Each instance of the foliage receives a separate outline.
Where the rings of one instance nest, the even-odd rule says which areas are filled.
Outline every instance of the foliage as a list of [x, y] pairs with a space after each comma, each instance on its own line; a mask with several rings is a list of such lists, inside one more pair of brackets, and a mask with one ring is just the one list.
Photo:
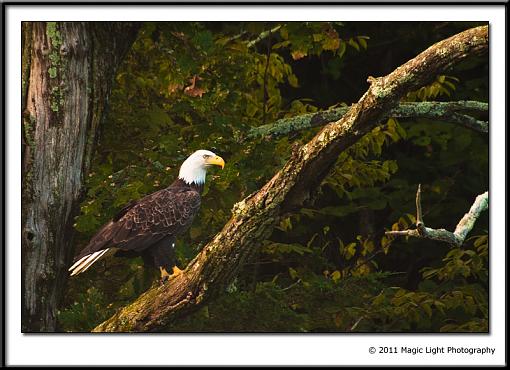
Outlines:
[[286, 287], [282, 287], [283, 281], [258, 282], [254, 290], [244, 290], [226, 294], [206, 306], [200, 311], [184, 319], [170, 325], [166, 330], [185, 332], [219, 332], [223, 331], [244, 332], [316, 332], [349, 331], [356, 318], [342, 315], [342, 309], [349, 306], [362, 304], [364, 300], [376, 293], [383, 285], [382, 281], [386, 276], [382, 274], [375, 274], [357, 278], [351, 278], [335, 282], [325, 276], [310, 274], [308, 279]]
[[[436, 269], [428, 268], [423, 269], [424, 279], [417, 290], [413, 291], [396, 286], [390, 286], [391, 280], [398, 281], [391, 273], [370, 273], [359, 276], [342, 278], [334, 272], [321, 275], [305, 271], [298, 272], [291, 268], [288, 275], [282, 278], [278, 275], [271, 281], [257, 284], [254, 290], [244, 290], [227, 293], [198, 312], [167, 327], [167, 331], [202, 332], [241, 331], [256, 332], [353, 332], [462, 332], [469, 331], [488, 332], [487, 269], [487, 259], [488, 239], [486, 235], [474, 237], [473, 248], [465, 251], [455, 248], [443, 259], [444, 264]], [[291, 284], [282, 288], [282, 283]], [[438, 279], [431, 278], [438, 275]], [[459, 271], [462, 276], [459, 280]]]
[[[226, 158], [226, 169], [209, 173], [200, 214], [188, 232], [177, 241], [178, 258], [182, 268], [229, 218], [232, 205], [259, 188], [286, 162], [293, 145], [307, 142], [319, 128], [272, 140], [245, 140], [248, 129], [277, 120], [357, 101], [366, 88], [366, 76], [382, 76], [435, 42], [476, 24], [467, 23], [383, 22], [197, 23], [193, 22], [149, 23], [145, 24], [117, 75], [110, 101], [110, 111], [102, 131], [84, 199], [74, 227], [80, 232], [77, 249], [82, 248], [98, 228], [130, 201], [167, 186], [176, 177], [180, 163], [195, 149], [208, 148]], [[458, 249], [432, 241], [395, 239], [384, 236], [385, 229], [406, 229], [414, 224], [416, 184], [421, 183], [425, 224], [452, 230], [478, 194], [488, 189], [488, 137], [453, 124], [423, 119], [398, 120], [391, 117], [341, 154], [333, 170], [317, 190], [309, 204], [284, 218], [268, 240], [262, 241], [257, 257], [246, 264], [227, 292], [198, 312], [166, 329], [176, 331], [488, 331], [487, 215], [479, 219], [472, 234], [481, 234]], [[157, 273], [143, 269], [141, 259], [109, 259], [70, 281], [68, 296], [59, 318], [62, 331], [87, 331], [119, 307], [138, 296], [157, 279]], [[436, 78], [429, 85], [408, 93], [404, 101], [449, 100], [488, 100], [487, 60], [475, 58]]]
[[398, 287], [387, 287], [371, 300], [370, 304], [362, 309], [354, 308], [358, 313], [363, 315], [364, 322], [358, 326], [360, 330], [377, 331], [412, 331], [457, 332], [471, 331], [488, 332], [488, 299], [487, 295], [488, 283], [487, 259], [488, 241], [487, 235], [482, 235], [475, 238], [472, 249], [464, 250], [457, 248], [450, 250], [443, 259], [444, 264], [436, 268], [427, 267], [422, 269], [424, 279], [420, 283], [417, 290], [412, 291]]
[[90, 331], [95, 327], [96, 323], [105, 320], [115, 312], [111, 309], [111, 305], [107, 305], [104, 294], [95, 287], [90, 287], [83, 293], [79, 293], [71, 306], [60, 312], [58, 312], [60, 325], [64, 331], [76, 331], [80, 332], [85, 331]]

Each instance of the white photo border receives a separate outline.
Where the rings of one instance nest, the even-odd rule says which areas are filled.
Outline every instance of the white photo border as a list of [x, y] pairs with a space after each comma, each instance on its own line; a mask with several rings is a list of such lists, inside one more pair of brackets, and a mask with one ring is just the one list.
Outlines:
[[[468, 365], [506, 365], [506, 259], [505, 211], [506, 163], [505, 155], [506, 107], [506, 22], [504, 5], [384, 5], [252, 6], [100, 5], [5, 5], [6, 117], [5, 126], [6, 162], [6, 243], [5, 247], [6, 287], [6, 365], [299, 365]], [[21, 98], [21, 21], [57, 21], [63, 21], [240, 21], [403, 21], [489, 21], [490, 67], [490, 324], [490, 334], [266, 334], [21, 334], [21, 159], [20, 124]], [[494, 355], [441, 354], [391, 355], [368, 352], [370, 347], [396, 347], [428, 347], [441, 346], [495, 348]]]

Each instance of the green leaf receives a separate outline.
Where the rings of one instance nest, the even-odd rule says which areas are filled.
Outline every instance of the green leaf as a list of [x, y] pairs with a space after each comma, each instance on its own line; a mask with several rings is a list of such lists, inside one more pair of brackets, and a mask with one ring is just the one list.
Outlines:
[[346, 50], [346, 46], [347, 44], [343, 40], [339, 40], [339, 45], [337, 53], [338, 53], [339, 58], [342, 58], [344, 55]]
[[339, 48], [340, 44], [340, 39], [337, 37], [333, 37], [335, 38], [326, 38], [322, 44], [323, 49], [326, 50], [336, 50]]
[[319, 33], [317, 34], [313, 34], [313, 40], [316, 42], [318, 42], [324, 39], [325, 38], [324, 34]]
[[339, 281], [341, 277], [341, 272], [337, 270], [336, 270], [330, 275], [332, 279], [335, 283]]
[[298, 88], [299, 86], [297, 77], [293, 74], [292, 74], [288, 76], [288, 81], [291, 86], [295, 88]]
[[366, 50], [368, 45], [367, 46], [367, 41], [362, 37], [358, 37], [357, 39], [359, 44], [363, 47], [362, 48]]
[[358, 51], [360, 51], [360, 48], [357, 42], [352, 38], [347, 41], [349, 45], [356, 49]]
[[289, 269], [289, 274], [292, 279], [296, 279], [298, 278], [298, 274], [296, 270], [291, 267]]

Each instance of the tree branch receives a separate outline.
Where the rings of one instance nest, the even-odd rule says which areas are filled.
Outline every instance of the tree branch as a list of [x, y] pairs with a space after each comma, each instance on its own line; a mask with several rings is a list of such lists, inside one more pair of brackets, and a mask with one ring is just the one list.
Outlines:
[[[455, 102], [405, 102], [401, 103], [387, 114], [379, 119], [383, 120], [390, 117], [401, 118], [425, 118], [455, 123], [482, 133], [488, 133], [488, 122], [479, 120], [465, 113], [475, 113], [488, 114], [488, 103], [476, 101], [457, 101]], [[271, 124], [267, 124], [252, 128], [247, 135], [247, 139], [253, 139], [258, 137], [273, 138], [285, 135], [293, 132], [326, 125], [328, 123], [339, 119], [348, 112], [351, 107], [341, 107], [319, 112], [300, 115], [295, 117], [281, 119]]]
[[399, 231], [388, 231], [384, 234], [391, 236], [408, 236], [433, 240], [446, 242], [458, 247], [462, 246], [468, 233], [472, 230], [474, 224], [482, 212], [488, 209], [488, 192], [478, 195], [475, 200], [468, 213], [465, 214], [459, 222], [454, 232], [451, 232], [444, 229], [434, 229], [426, 227], [422, 219], [421, 202], [421, 185], [419, 185], [416, 196], [416, 206], [417, 210], [416, 225], [416, 229], [412, 229]]
[[118, 311], [113, 317], [96, 327], [93, 331], [150, 331], [163, 330], [168, 323], [199, 308], [206, 301], [222, 292], [237, 274], [240, 268], [260, 247], [260, 242], [270, 236], [274, 226], [286, 212], [302, 206], [311, 191], [317, 187], [328, 174], [341, 152], [358, 140], [371, 129], [393, 108], [408, 91], [414, 90], [430, 82], [433, 77], [470, 56], [484, 54], [488, 48], [488, 26], [470, 29], [435, 44], [388, 75], [374, 80], [370, 87], [357, 103], [353, 105], [341, 119], [326, 126], [308, 143], [294, 150], [290, 158], [280, 171], [258, 191], [235, 205], [232, 217], [224, 227], [187, 266], [184, 272], [163, 286], [151, 288], [131, 304]]
[[272, 28], [267, 31], [265, 31], [261, 32], [259, 36], [255, 39], [250, 41], [247, 43], [247, 47], [250, 48], [254, 46], [259, 42], [264, 39], [271, 36], [271, 34], [277, 32], [282, 26], [283, 25], [278, 25]]

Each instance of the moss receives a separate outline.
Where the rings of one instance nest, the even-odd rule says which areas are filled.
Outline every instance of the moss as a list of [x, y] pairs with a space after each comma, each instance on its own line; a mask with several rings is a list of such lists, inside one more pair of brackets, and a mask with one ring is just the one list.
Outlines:
[[[51, 46], [51, 50], [48, 57], [50, 62], [49, 64], [48, 73], [51, 80], [56, 80], [61, 73], [64, 63], [60, 56], [60, 48], [62, 44], [62, 36], [59, 30], [56, 22], [47, 22], [46, 27], [46, 31], [47, 37]], [[51, 90], [50, 101], [50, 108], [54, 113], [59, 112], [64, 103], [63, 95], [61, 90], [58, 86], [54, 86]], [[59, 81], [55, 81], [55, 83], [59, 83]]]
[[56, 86], [55, 86], [51, 89], [50, 100], [50, 107], [53, 112], [58, 112], [63, 105], [64, 101], [62, 89]]
[[62, 43], [62, 39], [60, 31], [59, 31], [57, 26], [57, 22], [47, 22], [46, 27], [46, 31], [47, 37], [51, 40], [52, 44], [55, 48], [59, 48], [60, 47]]
[[26, 97], [27, 79], [29, 78], [29, 74], [31, 63], [32, 38], [32, 28], [31, 24], [27, 22], [22, 22], [22, 34], [23, 39], [22, 43], [23, 47], [22, 62], [22, 90], [23, 98], [25, 101]]
[[51, 100], [50, 107], [53, 112], [57, 112], [59, 111], [59, 107], [58, 103], [54, 100]]
[[53, 66], [49, 68], [48, 71], [50, 78], [55, 78], [57, 75], [57, 71], [56, 67]]
[[35, 126], [36, 122], [35, 117], [30, 115], [28, 120], [26, 119], [23, 120], [23, 125], [26, 141], [30, 148], [33, 149], [35, 148]]
[[51, 45], [51, 50], [49, 55], [50, 65], [49, 70], [50, 78], [57, 78], [57, 70], [61, 63], [61, 59], [59, 53], [60, 47], [62, 44], [62, 38], [60, 33], [57, 27], [56, 22], [47, 22], [46, 32], [49, 41]]

